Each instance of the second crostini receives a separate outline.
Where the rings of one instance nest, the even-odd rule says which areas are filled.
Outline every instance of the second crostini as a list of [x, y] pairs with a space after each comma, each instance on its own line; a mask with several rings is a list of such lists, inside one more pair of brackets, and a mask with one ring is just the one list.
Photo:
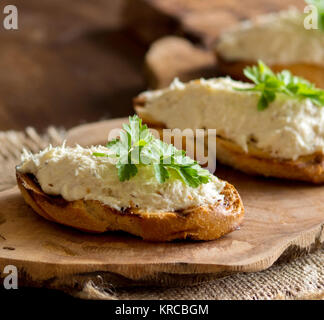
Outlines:
[[254, 84], [235, 81], [229, 78], [201, 79], [183, 83], [176, 79], [167, 89], [144, 92], [134, 99], [135, 109], [145, 122], [154, 127], [177, 128], [181, 129], [192, 128], [216, 129], [217, 151], [216, 157], [220, 162], [230, 165], [247, 173], [319, 183], [324, 183], [324, 91], [315, 87], [304, 79], [296, 77], [286, 70], [278, 74], [274, 73], [260, 61], [259, 65], [245, 70], [246, 75], [252, 80]]

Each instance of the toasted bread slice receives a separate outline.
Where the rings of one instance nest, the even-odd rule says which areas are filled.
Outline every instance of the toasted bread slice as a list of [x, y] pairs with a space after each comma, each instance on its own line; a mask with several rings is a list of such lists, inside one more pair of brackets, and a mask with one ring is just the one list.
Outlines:
[[231, 141], [218, 136], [216, 139], [217, 151], [217, 159], [222, 163], [229, 165], [246, 173], [271, 177], [283, 178], [293, 180], [307, 181], [314, 183], [324, 183], [324, 154], [319, 153], [308, 156], [304, 156], [300, 157], [296, 160], [284, 160], [273, 158], [268, 154], [250, 144], [248, 153], [244, 152], [240, 147]]
[[135, 209], [130, 209], [122, 212], [105, 205], [98, 201], [88, 200], [80, 200], [69, 202], [65, 200], [60, 196], [51, 196], [43, 192], [35, 177], [31, 175], [21, 173], [17, 171], [17, 183], [26, 202], [40, 215], [48, 220], [76, 228], [83, 231], [95, 233], [102, 233], [108, 231], [124, 231], [150, 241], [170, 241], [176, 239], [211, 240], [216, 239], [238, 228], [242, 221], [244, 214], [243, 205], [237, 190], [227, 182], [222, 192], [224, 196], [224, 202], [218, 202], [211, 206], [202, 206], [174, 212], [140, 212]]
[[[256, 147], [251, 142], [249, 145], [248, 152], [245, 152], [240, 146], [233, 142], [220, 136], [216, 136], [216, 157], [219, 162], [224, 164], [229, 165], [246, 173], [256, 175], [262, 175], [268, 177], [273, 177], [310, 182], [318, 184], [324, 183], [324, 155], [320, 153], [300, 157], [296, 160], [289, 160], [271, 157], [273, 156]], [[162, 137], [162, 129], [166, 128], [164, 124], [153, 119], [151, 117], [147, 112], [145, 108], [145, 98], [142, 96], [134, 99], [134, 107], [137, 113], [149, 127], [157, 129]]]
[[[324, 88], [324, 65], [311, 64], [301, 63], [295, 63], [284, 65], [280, 64], [268, 65], [274, 72], [279, 72], [283, 70], [290, 70], [292, 74], [302, 77], [313, 83], [320, 88]], [[227, 75], [236, 80], [247, 81], [251, 81], [245, 77], [243, 73], [244, 68], [248, 66], [257, 65], [258, 61], [230, 61], [221, 55], [216, 51], [215, 53], [217, 57], [218, 65], [218, 69], [221, 75]]]

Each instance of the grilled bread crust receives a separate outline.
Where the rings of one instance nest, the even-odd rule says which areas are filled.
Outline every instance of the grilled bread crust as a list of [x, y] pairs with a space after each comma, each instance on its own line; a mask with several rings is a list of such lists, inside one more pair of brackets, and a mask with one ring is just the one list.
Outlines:
[[[324, 65], [300, 63], [295, 63], [291, 64], [280, 64], [268, 65], [274, 72], [279, 72], [283, 70], [290, 70], [294, 75], [302, 77], [313, 83], [320, 88], [324, 88]], [[218, 64], [218, 71], [223, 75], [227, 75], [236, 80], [249, 81], [244, 75], [243, 72], [244, 68], [248, 66], [256, 65], [257, 61], [243, 61], [238, 60], [232, 61], [228, 60], [217, 52], [216, 53]]]
[[256, 175], [262, 175], [268, 177], [273, 177], [310, 182], [318, 184], [324, 183], [324, 156], [322, 153], [318, 153], [307, 156], [302, 156], [295, 160], [284, 160], [270, 157], [270, 155], [250, 145], [247, 153], [242, 150], [238, 145], [231, 141], [217, 136], [216, 140], [217, 148], [217, 160], [224, 164], [229, 165], [246, 173]]
[[[271, 157], [271, 155], [258, 148], [251, 142], [248, 146], [248, 152], [246, 152], [238, 145], [232, 141], [220, 136], [216, 136], [216, 157], [219, 162], [233, 167], [246, 173], [254, 175], [260, 175], [268, 177], [272, 177], [303, 181], [319, 184], [324, 183], [324, 153], [315, 153], [311, 155], [302, 156], [295, 160], [289, 160]], [[137, 113], [147, 125], [159, 131], [162, 137], [162, 129], [166, 127], [164, 124], [151, 118], [145, 108], [145, 99], [142, 95], [134, 99], [134, 107]]]
[[96, 233], [102, 233], [108, 231], [124, 231], [140, 237], [149, 241], [169, 241], [177, 239], [210, 240], [216, 239], [238, 228], [243, 219], [244, 213], [243, 205], [240, 197], [236, 189], [227, 182], [222, 192], [224, 196], [224, 200], [208, 206], [201, 206], [174, 212], [139, 212], [138, 209], [128, 209], [124, 211], [119, 211], [114, 209], [95, 200], [85, 200], [67, 201], [60, 196], [54, 196], [44, 193], [33, 175], [27, 174], [23, 174], [18, 171], [16, 171], [17, 182], [23, 197], [33, 210], [46, 219], [55, 222], [87, 232]]

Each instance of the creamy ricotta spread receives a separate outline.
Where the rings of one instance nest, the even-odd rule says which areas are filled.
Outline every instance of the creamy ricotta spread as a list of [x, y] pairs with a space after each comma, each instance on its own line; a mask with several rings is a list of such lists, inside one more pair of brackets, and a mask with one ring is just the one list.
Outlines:
[[235, 81], [229, 78], [202, 79], [189, 82], [185, 84], [176, 79], [172, 85], [166, 89], [142, 93], [146, 100], [145, 110], [152, 118], [164, 123], [168, 128], [191, 129], [203, 128], [216, 130], [217, 135], [230, 140], [241, 146], [243, 150], [248, 151], [248, 145], [251, 141], [258, 148], [270, 154], [274, 157], [288, 159], [296, 159], [300, 156], [324, 151], [324, 109], [315, 105], [308, 99], [300, 100], [294, 99], [282, 94], [278, 94], [276, 99], [263, 111], [258, 111], [257, 104], [261, 93], [248, 91], [238, 91], [233, 88], [248, 88], [252, 84]]
[[22, 157], [22, 164], [16, 169], [23, 173], [29, 173], [35, 176], [44, 192], [51, 195], [61, 195], [67, 202], [81, 199], [90, 200], [97, 200], [117, 210], [130, 207], [137, 207], [139, 211], [156, 212], [174, 211], [202, 205], [214, 204], [223, 200], [222, 189], [226, 183], [211, 175], [211, 181], [196, 188], [191, 188], [178, 179], [168, 179], [165, 183], [161, 184], [156, 180], [151, 166], [141, 166], [136, 176], [127, 181], [121, 182], [118, 177], [116, 167], [109, 158], [92, 156], [94, 152], [109, 153], [108, 148], [101, 146], [95, 146], [88, 148], [78, 146], [71, 148], [64, 145], [59, 147], [49, 147], [35, 155], [25, 151]]
[[267, 64], [313, 63], [322, 65], [324, 60], [324, 31], [313, 29], [308, 30], [304, 28], [304, 20], [306, 15], [300, 12], [296, 9], [289, 10], [260, 16], [254, 21], [247, 21], [240, 24], [236, 27], [223, 34], [216, 46], [217, 51], [227, 60], [233, 60], [256, 61], [260, 59]]

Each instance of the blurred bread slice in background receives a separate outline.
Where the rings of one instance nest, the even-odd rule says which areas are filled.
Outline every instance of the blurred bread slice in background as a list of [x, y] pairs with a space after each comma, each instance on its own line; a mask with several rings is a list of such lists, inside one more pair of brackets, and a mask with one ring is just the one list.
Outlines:
[[259, 59], [265, 62], [273, 71], [277, 72], [286, 69], [290, 70], [295, 75], [300, 76], [312, 82], [319, 87], [324, 88], [324, 31], [315, 29], [309, 30], [305, 28], [304, 23], [306, 15], [296, 9], [292, 9], [259, 16], [252, 20], [245, 21], [224, 33], [214, 45], [214, 51], [218, 61], [218, 69], [222, 75], [228, 75], [237, 80], [247, 80], [243, 74], [243, 70], [246, 66], [256, 64]]
[[212, 52], [205, 50], [194, 45], [188, 40], [180, 37], [172, 36], [167, 36], [156, 41], [152, 44], [145, 57], [145, 69], [147, 77], [148, 85], [151, 88], [162, 88], [168, 86], [176, 76], [183, 81], [188, 81], [200, 77], [210, 77], [215, 75], [216, 71], [215, 60], [216, 60]]

